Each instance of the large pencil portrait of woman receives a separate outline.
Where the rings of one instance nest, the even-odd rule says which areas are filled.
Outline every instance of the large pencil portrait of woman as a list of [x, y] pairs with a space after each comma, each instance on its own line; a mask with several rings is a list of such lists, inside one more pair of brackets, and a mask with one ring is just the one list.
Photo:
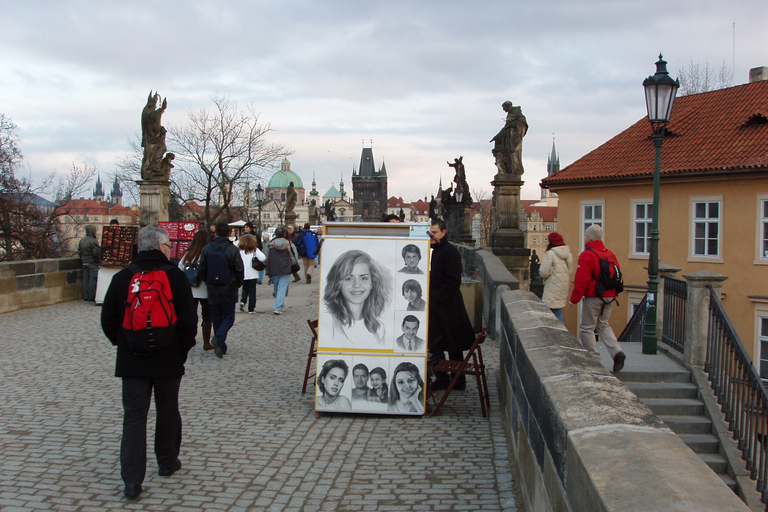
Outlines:
[[418, 367], [414, 363], [407, 361], [403, 361], [398, 364], [392, 373], [392, 380], [388, 390], [388, 411], [402, 414], [415, 413], [424, 413], [424, 383]]
[[325, 289], [323, 295], [323, 303], [332, 320], [332, 346], [371, 348], [381, 348], [385, 343], [385, 325], [382, 319], [382, 313], [391, 301], [393, 282], [392, 273], [362, 250], [350, 250], [341, 254], [334, 262], [325, 279]]
[[318, 374], [317, 383], [318, 390], [317, 401], [317, 409], [322, 410], [351, 410], [351, 403], [349, 399], [341, 394], [343, 388], [349, 372], [349, 365], [342, 359], [328, 359], [323, 364]]

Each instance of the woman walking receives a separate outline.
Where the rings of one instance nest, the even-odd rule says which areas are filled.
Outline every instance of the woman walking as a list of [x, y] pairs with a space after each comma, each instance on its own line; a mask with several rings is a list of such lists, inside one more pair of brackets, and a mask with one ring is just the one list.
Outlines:
[[544, 282], [544, 288], [542, 300], [552, 311], [559, 320], [563, 322], [562, 308], [568, 303], [570, 282], [573, 269], [573, 259], [568, 246], [564, 242], [563, 237], [557, 232], [548, 234], [548, 245], [540, 266], [540, 274]]
[[[212, 327], [212, 322], [208, 302], [208, 296], [207, 285], [200, 280], [197, 285], [191, 287], [193, 296], [197, 305], [201, 308], [202, 323], [203, 345], [204, 350], [211, 350], [215, 347], [210, 343]], [[204, 230], [200, 230], [195, 234], [189, 247], [180, 260], [179, 264], [179, 268], [186, 272], [187, 267], [196, 270], [199, 262], [200, 255], [202, 250], [209, 242], [209, 237], [208, 232]]]

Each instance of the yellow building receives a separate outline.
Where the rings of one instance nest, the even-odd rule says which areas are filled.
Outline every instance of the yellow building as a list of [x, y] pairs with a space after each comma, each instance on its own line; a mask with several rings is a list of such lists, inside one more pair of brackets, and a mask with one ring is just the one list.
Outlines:
[[[737, 332], [763, 377], [768, 377], [768, 81], [757, 79], [748, 84], [677, 98], [662, 148], [659, 227], [660, 231], [659, 262], [681, 268], [677, 278], [700, 269], [728, 276], [724, 283], [722, 302]], [[584, 229], [594, 222], [604, 226], [604, 244], [615, 253], [622, 266], [626, 290], [612, 316], [611, 323], [616, 334], [622, 331], [631, 315], [632, 305], [640, 302], [646, 289], [652, 206], [655, 149], [651, 138], [652, 128], [645, 117], [607, 142], [559, 172], [544, 179], [541, 185], [559, 195], [558, 228], [576, 255], [584, 245]], [[577, 308], [565, 308], [566, 325], [571, 332], [577, 332]]]

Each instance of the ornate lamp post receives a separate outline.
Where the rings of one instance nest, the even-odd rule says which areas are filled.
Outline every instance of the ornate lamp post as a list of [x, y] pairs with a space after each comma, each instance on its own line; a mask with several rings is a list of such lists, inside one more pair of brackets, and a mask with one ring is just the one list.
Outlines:
[[265, 192], [260, 183], [259, 182], [253, 192], [255, 201], [257, 205], [258, 209], [258, 232], [260, 238], [261, 236], [261, 213]]
[[454, 222], [452, 228], [453, 232], [453, 241], [456, 243], [461, 243], [462, 241], [461, 227], [464, 193], [461, 182], [458, 182], [454, 195], [454, 202], [453, 206], [454, 210]]
[[659, 59], [656, 63], [656, 73], [644, 80], [643, 85], [645, 93], [648, 118], [653, 128], [653, 141], [655, 148], [655, 166], [654, 171], [652, 221], [650, 236], [650, 249], [648, 269], [648, 289], [646, 299], [647, 305], [645, 327], [642, 344], [642, 353], [647, 354], [657, 354], [657, 311], [658, 277], [659, 215], [659, 200], [661, 149], [664, 136], [666, 123], [670, 120], [676, 93], [679, 87], [679, 81], [671, 78], [666, 68], [667, 63], [660, 54]]

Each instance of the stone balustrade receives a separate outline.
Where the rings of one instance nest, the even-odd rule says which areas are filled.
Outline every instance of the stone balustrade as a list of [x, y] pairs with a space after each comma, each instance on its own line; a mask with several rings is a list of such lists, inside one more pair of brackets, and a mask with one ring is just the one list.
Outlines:
[[0, 263], [0, 313], [3, 313], [53, 304], [82, 298], [82, 288], [81, 279], [82, 265], [79, 257], [67, 258], [4, 262]]

